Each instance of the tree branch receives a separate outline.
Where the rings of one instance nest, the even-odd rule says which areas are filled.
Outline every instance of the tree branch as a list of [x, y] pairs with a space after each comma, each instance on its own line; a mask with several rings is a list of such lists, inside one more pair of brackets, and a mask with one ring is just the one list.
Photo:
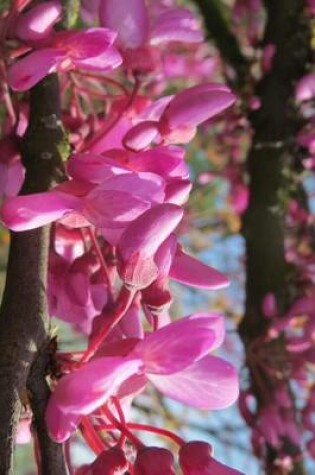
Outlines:
[[[295, 82], [304, 74], [310, 51], [310, 28], [305, 13], [305, 1], [301, 0], [265, 1], [267, 12], [267, 21], [264, 40], [264, 44], [275, 44], [276, 52], [270, 72], [266, 74], [257, 86], [255, 93], [260, 99], [262, 106], [249, 117], [254, 131], [253, 143], [247, 159], [248, 170], [250, 181], [250, 196], [249, 205], [243, 220], [243, 232], [246, 243], [247, 270], [245, 315], [239, 329], [246, 350], [248, 364], [251, 369], [252, 345], [264, 334], [269, 324], [262, 311], [262, 300], [269, 291], [276, 295], [280, 313], [283, 314], [291, 303], [289, 279], [294, 271], [288, 265], [285, 258], [285, 217], [292, 187], [290, 181], [290, 177], [295, 168], [296, 154], [294, 139], [300, 127], [300, 121], [293, 102]], [[277, 368], [283, 378], [277, 381], [265, 371], [262, 376], [266, 391], [262, 391], [255, 371], [251, 371], [252, 389], [258, 401], [258, 407], [262, 407], [270, 402], [278, 384], [285, 384], [286, 363], [287, 357], [284, 340], [281, 336], [274, 344], [273, 348], [265, 346], [265, 353], [274, 350], [281, 365]], [[284, 440], [282, 450], [296, 461], [291, 474], [300, 475], [305, 474], [302, 461], [302, 448]], [[266, 473], [270, 475], [278, 473], [274, 462], [279, 454], [266, 443]], [[286, 389], [290, 395], [289, 382]], [[294, 401], [291, 393], [293, 406]]]
[[[0, 314], [0, 475], [13, 475], [13, 446], [22, 401], [26, 400], [26, 386], [31, 366], [37, 357], [39, 349], [45, 347], [49, 338], [49, 319], [47, 308], [46, 290], [49, 237], [49, 227], [45, 227], [20, 233], [11, 233], [11, 239], [6, 282]], [[63, 179], [63, 165], [62, 158], [68, 154], [68, 146], [61, 120], [58, 77], [50, 74], [30, 91], [30, 116], [28, 128], [21, 145], [22, 160], [26, 168], [26, 176], [21, 195], [48, 190], [54, 182]], [[54, 469], [54, 460], [52, 457], [49, 474], [60, 475], [66, 474], [65, 468], [61, 471], [60, 466]], [[37, 430], [38, 419], [36, 412], [44, 411], [44, 405], [35, 409], [35, 424]], [[58, 448], [62, 452], [62, 445]]]
[[65, 463], [62, 445], [56, 443], [51, 440], [47, 431], [45, 419], [45, 410], [50, 394], [50, 390], [45, 378], [50, 361], [50, 354], [54, 341], [48, 340], [44, 346], [40, 349], [32, 366], [30, 372], [27, 382], [27, 387], [30, 397], [30, 403], [33, 414], [33, 423], [40, 451], [40, 472], [44, 475], [58, 475], [56, 474], [66, 475]]
[[233, 67], [236, 75], [236, 78], [235, 82], [238, 89], [245, 83], [248, 72], [248, 62], [242, 53], [237, 39], [229, 29], [217, 1], [213, 0], [194, 0], [200, 11], [204, 19], [206, 30], [215, 43], [224, 61]]

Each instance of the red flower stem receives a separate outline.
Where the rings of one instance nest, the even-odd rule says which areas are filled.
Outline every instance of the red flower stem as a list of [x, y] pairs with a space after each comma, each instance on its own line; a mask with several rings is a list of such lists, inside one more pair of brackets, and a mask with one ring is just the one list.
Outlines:
[[12, 102], [10, 93], [8, 85], [6, 81], [6, 75], [5, 66], [3, 61], [0, 61], [0, 75], [3, 80], [2, 83], [2, 98], [9, 118], [12, 126], [16, 123], [17, 120], [15, 110]]
[[75, 78], [74, 76], [71, 78], [75, 80], [75, 86], [78, 91], [85, 93], [90, 94], [96, 97], [104, 100], [113, 98], [113, 96], [104, 92], [98, 91], [89, 87], [86, 85], [78, 82], [78, 78]]
[[104, 451], [106, 447], [102, 440], [94, 428], [92, 424], [87, 416], [83, 416], [83, 417], [80, 424], [82, 433], [86, 441], [92, 450], [98, 455]]
[[130, 94], [123, 84], [111, 78], [109, 78], [105, 76], [94, 74], [89, 72], [89, 73], [78, 70], [76, 70], [71, 72], [74, 74], [79, 75], [83, 77], [94, 79], [96, 79], [100, 81], [104, 81], [117, 87], [127, 96]]
[[98, 334], [92, 341], [80, 360], [80, 365], [90, 360], [98, 350], [102, 344], [104, 340], [108, 334], [119, 322], [123, 317], [129, 308], [134, 298], [137, 291], [134, 289], [127, 289], [126, 287], [122, 287], [116, 303], [116, 307], [115, 307], [110, 311], [107, 310], [103, 315], [105, 322], [103, 327]]
[[80, 152], [88, 150], [92, 146], [108, 133], [108, 132], [114, 128], [114, 127], [128, 110], [132, 105], [140, 86], [140, 81], [136, 76], [133, 89], [130, 95], [128, 100], [125, 105], [122, 109], [117, 115], [112, 122], [108, 124], [91, 138], [91, 141], [87, 140], [86, 144], [82, 148], [78, 150]]
[[19, 12], [25, 8], [31, 1], [32, 0], [18, 0], [15, 2], [17, 6], [17, 9]]
[[95, 234], [95, 230], [91, 229], [93, 228], [88, 228], [88, 231], [91, 242], [98, 257], [106, 280], [109, 299], [111, 303], [112, 302], [114, 298], [113, 297], [113, 292], [111, 280], [109, 274], [109, 270], [107, 265]]
[[[170, 439], [178, 445], [182, 446], [187, 442], [177, 435], [172, 432], [168, 430], [156, 427], [151, 426], [146, 424], [134, 423], [127, 423], [126, 426], [129, 429], [153, 433], [157, 434]], [[98, 430], [102, 430], [109, 431], [113, 430], [115, 427], [114, 423], [110, 424], [99, 424], [97, 427]]]
[[118, 399], [117, 397], [112, 397], [112, 401], [118, 413], [120, 421], [125, 425], [126, 425], [126, 422], [124, 414]]
[[174, 442], [180, 446], [184, 445], [186, 442], [180, 437], [172, 432], [168, 430], [156, 427], [151, 426], [146, 424], [132, 423], [127, 423], [128, 428], [136, 430], [149, 432], [164, 436], [170, 439]]
[[[126, 422], [124, 413], [117, 397], [112, 397], [112, 401], [118, 413], [120, 422], [125, 426], [126, 426]], [[122, 431], [121, 434], [119, 441], [119, 447], [123, 447], [125, 443], [126, 439], [126, 436]]]
[[101, 413], [121, 432], [123, 432], [130, 442], [134, 445], [139, 449], [145, 447], [145, 445], [130, 431], [129, 431], [127, 426], [123, 424], [117, 419], [116, 418], [108, 408], [107, 406], [103, 406], [101, 409]]

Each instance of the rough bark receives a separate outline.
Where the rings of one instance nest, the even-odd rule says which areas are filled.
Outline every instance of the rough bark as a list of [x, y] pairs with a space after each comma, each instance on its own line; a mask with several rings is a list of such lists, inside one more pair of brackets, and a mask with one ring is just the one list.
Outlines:
[[238, 40], [229, 28], [222, 12], [222, 8], [217, 0], [194, 0], [200, 11], [204, 19], [205, 26], [210, 38], [215, 44], [220, 52], [223, 60], [234, 69], [234, 81], [232, 81], [237, 89], [240, 91], [245, 84], [248, 77], [249, 68], [249, 64], [248, 62], [242, 53]]
[[[300, 126], [299, 118], [293, 102], [295, 82], [304, 74], [309, 57], [310, 33], [309, 25], [305, 15], [305, 0], [284, 0], [272, 1], [266, 0], [265, 4], [267, 15], [264, 43], [276, 45], [276, 52], [271, 70], [257, 86], [256, 93], [261, 101], [261, 108], [250, 117], [254, 132], [253, 142], [247, 160], [250, 183], [250, 199], [243, 223], [243, 231], [246, 243], [246, 302], [245, 315], [240, 327], [240, 334], [244, 343], [249, 366], [252, 370], [250, 362], [252, 348], [259, 337], [263, 335], [269, 323], [262, 313], [262, 300], [269, 291], [275, 294], [281, 314], [290, 306], [291, 295], [291, 287], [294, 282], [294, 269], [290, 268], [285, 259], [285, 221], [286, 207], [290, 197], [291, 177], [295, 170], [296, 151], [294, 140]], [[287, 359], [283, 340], [281, 336], [272, 347], [264, 347], [265, 354], [270, 352], [273, 367], [281, 374], [282, 381], [286, 381]], [[256, 372], [251, 370], [252, 387], [260, 406], [270, 402], [270, 395], [275, 391], [277, 383], [265, 373], [261, 375], [266, 394], [260, 390]], [[283, 450], [296, 460], [290, 473], [296, 475], [305, 474], [302, 459], [302, 448], [288, 441], [284, 443]], [[270, 475], [275, 475], [281, 473], [275, 464], [278, 453], [266, 444], [265, 472]]]
[[[35, 415], [35, 430], [42, 434], [41, 420], [45, 404], [38, 400], [37, 390], [41, 391], [41, 382], [45, 376], [45, 365], [40, 362], [41, 357], [46, 362], [47, 355], [43, 348], [48, 348], [50, 338], [46, 294], [47, 266], [49, 239], [49, 226], [20, 233], [12, 232], [4, 294], [0, 312], [0, 475], [13, 475], [13, 457], [14, 439], [22, 402], [31, 399]], [[30, 91], [30, 116], [28, 128], [21, 145], [22, 160], [26, 168], [26, 177], [21, 194], [26, 194], [48, 190], [56, 180], [63, 179], [63, 167], [62, 158], [68, 151], [67, 141], [61, 122], [58, 79], [56, 75], [49, 75]], [[63, 462], [56, 464], [56, 460], [62, 460], [62, 446], [56, 447], [51, 441], [45, 440], [47, 445], [52, 444], [53, 448], [48, 450], [49, 455], [42, 454], [42, 458], [52, 467], [42, 473], [53, 475], [67, 474]], [[26, 385], [32, 365], [36, 361], [32, 382], [37, 378], [39, 386], [30, 385], [31, 393], [27, 393]], [[38, 368], [40, 366], [42, 374], [38, 376]]]
[[[305, 72], [310, 53], [310, 26], [305, 14], [306, 0], [264, 0], [267, 16], [267, 21], [265, 29], [264, 44], [275, 44], [276, 52], [270, 72], [266, 74], [257, 86], [255, 92], [261, 102], [261, 108], [249, 117], [254, 133], [252, 145], [247, 160], [250, 196], [249, 205], [243, 220], [243, 232], [246, 243], [246, 297], [245, 314], [239, 329], [244, 344], [252, 388], [258, 402], [258, 410], [269, 400], [275, 390], [275, 382], [266, 373], [253, 370], [253, 353], [262, 352], [260, 356], [277, 369], [285, 381], [287, 368], [287, 356], [281, 336], [272, 346], [263, 347], [259, 342], [268, 327], [269, 322], [262, 313], [262, 300], [269, 291], [276, 295], [280, 312], [284, 312], [290, 303], [292, 286], [295, 278], [294, 270], [287, 265], [285, 258], [285, 215], [291, 187], [291, 178], [296, 166], [296, 153], [294, 138], [300, 126], [299, 118], [293, 102], [295, 83]], [[216, 0], [207, 0], [203, 2], [195, 0], [205, 17], [205, 23], [224, 59], [233, 67], [238, 78], [247, 64], [239, 52], [239, 46], [219, 17]], [[289, 442], [284, 444], [284, 449], [288, 455], [292, 455], [296, 460], [291, 475], [305, 475], [302, 459], [301, 448]], [[274, 463], [278, 452], [266, 445], [265, 449], [265, 473], [269, 475], [279, 475], [279, 470]], [[239, 80], [237, 84], [240, 98], [243, 94], [246, 81]]]

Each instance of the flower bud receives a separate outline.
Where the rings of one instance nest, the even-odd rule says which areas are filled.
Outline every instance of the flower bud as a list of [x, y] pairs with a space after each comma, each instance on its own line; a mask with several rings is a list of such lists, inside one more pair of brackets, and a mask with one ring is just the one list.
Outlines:
[[91, 475], [123, 475], [128, 469], [128, 462], [124, 453], [123, 450], [117, 447], [114, 447], [101, 453], [94, 462], [91, 467]]
[[168, 450], [164, 448], [154, 447], [148, 447], [138, 452], [137, 458], [135, 462], [134, 469], [134, 475], [175, 475], [173, 464], [174, 459], [172, 453]]
[[205, 442], [199, 441], [194, 441], [186, 444], [182, 447], [179, 453], [179, 463], [184, 475], [243, 475], [238, 471], [233, 469], [217, 461], [212, 457], [213, 453], [211, 445]]

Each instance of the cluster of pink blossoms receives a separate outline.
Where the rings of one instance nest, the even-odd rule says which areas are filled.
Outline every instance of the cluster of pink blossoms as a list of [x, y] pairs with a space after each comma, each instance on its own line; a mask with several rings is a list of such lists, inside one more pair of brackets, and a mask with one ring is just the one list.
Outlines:
[[24, 175], [17, 146], [18, 138], [23, 136], [28, 122], [28, 105], [22, 102], [18, 112], [12, 105], [9, 94], [4, 97], [8, 109], [7, 136], [0, 142], [1, 166], [4, 171], [1, 193], [6, 199], [0, 212], [4, 224], [13, 231], [25, 231], [52, 223], [49, 264], [48, 297], [50, 314], [71, 324], [87, 338], [86, 351], [56, 353], [62, 376], [51, 380], [52, 393], [46, 412], [47, 425], [52, 438], [59, 442], [72, 441], [78, 429], [96, 457], [92, 464], [76, 469], [78, 475], [122, 474], [127, 471], [135, 475], [175, 474], [174, 456], [167, 449], [147, 446], [136, 433], [154, 432], [178, 444], [179, 464], [184, 475], [235, 475], [241, 473], [215, 460], [210, 445], [204, 442], [186, 442], [167, 430], [134, 423], [128, 419], [132, 400], [150, 384], [163, 394], [186, 405], [206, 410], [226, 408], [238, 398], [238, 377], [232, 365], [218, 357], [208, 354], [222, 344], [224, 337], [224, 318], [219, 314], [199, 313], [172, 321], [169, 311], [173, 298], [169, 285], [171, 279], [190, 286], [213, 290], [227, 287], [228, 281], [224, 275], [187, 254], [179, 242], [186, 202], [191, 188], [183, 145], [194, 137], [197, 126], [234, 104], [235, 97], [224, 84], [208, 83], [193, 86], [177, 94], [160, 97], [154, 96], [158, 73], [162, 85], [168, 81], [163, 66], [163, 56], [169, 46], [187, 44], [196, 49], [202, 40], [199, 24], [191, 11], [176, 6], [172, 1], [116, 0], [82, 1], [82, 19], [94, 26], [79, 30], [56, 31], [54, 27], [60, 20], [62, 12], [60, 3], [54, 0], [33, 5], [30, 1], [16, 1], [9, 12], [6, 31], [8, 42], [6, 79], [11, 90], [20, 92], [27, 91], [50, 73], [60, 74], [64, 123], [68, 130], [73, 151], [66, 165], [67, 180], [47, 192], [17, 196]]

